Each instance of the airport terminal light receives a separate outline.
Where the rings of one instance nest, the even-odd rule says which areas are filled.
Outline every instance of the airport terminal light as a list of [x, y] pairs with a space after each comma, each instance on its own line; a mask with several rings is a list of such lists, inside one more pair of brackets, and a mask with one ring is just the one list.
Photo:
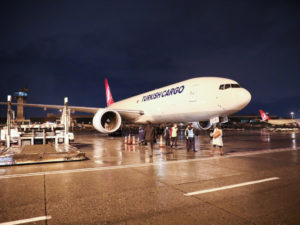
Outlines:
[[64, 99], [64, 103], [67, 104], [68, 102], [68, 97], [65, 97]]
[[294, 117], [294, 112], [290, 112], [292, 120]]

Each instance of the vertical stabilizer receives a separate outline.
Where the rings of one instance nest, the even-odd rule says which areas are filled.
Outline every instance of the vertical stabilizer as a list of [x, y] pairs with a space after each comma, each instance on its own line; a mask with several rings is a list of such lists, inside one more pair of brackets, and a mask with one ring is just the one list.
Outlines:
[[109, 106], [114, 103], [111, 93], [110, 88], [108, 84], [107, 78], [105, 78], [105, 88], [106, 96], [107, 106]]
[[265, 121], [270, 119], [268, 115], [262, 110], [259, 110], [262, 120]]

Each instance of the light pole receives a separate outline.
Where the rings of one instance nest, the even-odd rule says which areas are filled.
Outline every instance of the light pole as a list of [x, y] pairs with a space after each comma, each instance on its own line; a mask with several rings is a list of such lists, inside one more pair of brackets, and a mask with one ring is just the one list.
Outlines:
[[12, 101], [11, 95], [8, 95], [7, 98], [7, 139], [6, 143], [8, 148], [10, 147], [10, 143], [11, 129], [11, 99]]
[[294, 119], [294, 112], [290, 112], [291, 118]]
[[64, 100], [64, 106], [65, 116], [64, 120], [65, 126], [65, 145], [67, 145], [68, 147], [69, 143], [69, 135], [68, 137], [69, 129], [69, 116], [68, 101], [68, 97], [65, 97]]

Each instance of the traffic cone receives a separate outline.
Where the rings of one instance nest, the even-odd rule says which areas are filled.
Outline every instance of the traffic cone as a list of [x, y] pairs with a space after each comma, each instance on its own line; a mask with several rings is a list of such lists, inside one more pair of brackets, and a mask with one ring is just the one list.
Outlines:
[[163, 147], [164, 146], [163, 141], [162, 135], [161, 134], [160, 141], [160, 145], [158, 146]]
[[124, 143], [125, 144], [127, 144], [127, 136], [125, 136]]
[[136, 145], [135, 136], [133, 136], [132, 145]]
[[131, 141], [131, 137], [129, 133], [128, 140], [127, 144], [128, 142], [128, 144], [132, 144]]

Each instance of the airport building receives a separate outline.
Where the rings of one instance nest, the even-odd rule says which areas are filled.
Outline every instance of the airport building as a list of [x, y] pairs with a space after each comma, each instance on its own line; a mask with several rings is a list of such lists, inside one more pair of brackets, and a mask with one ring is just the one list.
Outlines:
[[[13, 94], [14, 98], [17, 102], [18, 104], [22, 104], [26, 103], [26, 102], [28, 95], [28, 91], [30, 91], [26, 88], [23, 88]], [[21, 105], [17, 105], [17, 113], [16, 120], [17, 122], [21, 122], [25, 120], [24, 115], [24, 107]]]

